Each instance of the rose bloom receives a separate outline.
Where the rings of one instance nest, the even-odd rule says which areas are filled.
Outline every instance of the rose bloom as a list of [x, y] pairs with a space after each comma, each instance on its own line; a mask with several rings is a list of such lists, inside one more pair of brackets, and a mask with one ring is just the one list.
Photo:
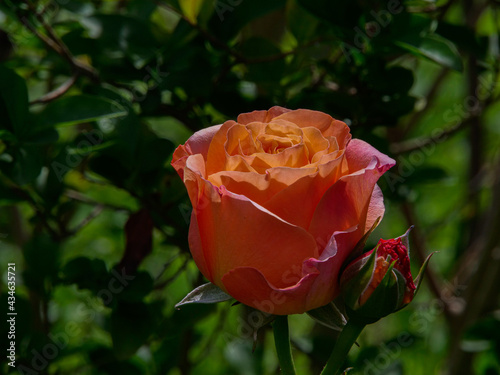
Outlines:
[[376, 183], [380, 176], [396, 162], [361, 140], [352, 139], [348, 126], [324, 113], [305, 109], [291, 110], [274, 106], [268, 111], [256, 111], [239, 115], [236, 121], [230, 121], [197, 132], [174, 152], [172, 164], [185, 183], [193, 208], [189, 234], [189, 246], [195, 262], [205, 277], [237, 300], [267, 313], [282, 315], [300, 313], [329, 304], [339, 293], [338, 279], [341, 266], [362, 237], [384, 213], [383, 196]]

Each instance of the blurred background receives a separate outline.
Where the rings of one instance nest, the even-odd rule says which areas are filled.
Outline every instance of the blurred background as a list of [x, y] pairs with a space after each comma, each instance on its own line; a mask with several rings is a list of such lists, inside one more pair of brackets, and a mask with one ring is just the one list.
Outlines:
[[[270, 0], [1, 0], [0, 5], [0, 219], [1, 311], [8, 311], [7, 263], [16, 263], [16, 335], [17, 371], [7, 365], [7, 324], [2, 323], [0, 372], [30, 374], [245, 374], [277, 374], [278, 366], [270, 326], [255, 330], [264, 323], [239, 304], [200, 305], [177, 311], [173, 306], [193, 288], [205, 282], [193, 262], [186, 242], [191, 208], [183, 184], [169, 164], [174, 148], [197, 130], [235, 118], [240, 113], [280, 105], [291, 109], [306, 108], [323, 111], [349, 124], [351, 132], [397, 160], [398, 164], [381, 178], [387, 209], [383, 222], [370, 239], [369, 248], [380, 239], [400, 236], [412, 224], [411, 255], [415, 273], [426, 255], [436, 250], [419, 296], [407, 308], [366, 328], [349, 355], [350, 374], [449, 374], [500, 374], [500, 173], [499, 0], [392, 0], [386, 1]], [[306, 314], [290, 317], [293, 352], [299, 374], [318, 374], [332, 350], [337, 332], [315, 324]]]

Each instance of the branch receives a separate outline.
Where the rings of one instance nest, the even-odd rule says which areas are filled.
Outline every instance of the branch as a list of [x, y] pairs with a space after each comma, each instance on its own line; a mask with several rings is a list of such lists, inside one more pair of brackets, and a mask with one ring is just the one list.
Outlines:
[[127, 208], [106, 203], [102, 203], [94, 200], [86, 196], [75, 190], [70, 189], [66, 190], [65, 195], [71, 199], [85, 203], [91, 205], [101, 206], [102, 208], [106, 208], [118, 211], [123, 211], [130, 212], [130, 209]]
[[433, 83], [426, 96], [425, 97], [425, 104], [423, 108], [412, 116], [407, 123], [402, 135], [403, 137], [409, 133], [415, 126], [430, 107], [429, 105], [432, 103], [438, 92], [441, 85], [448, 74], [450, 69], [443, 68]]
[[40, 13], [36, 12], [35, 6], [30, 1], [26, 1], [23, 3], [27, 4], [29, 10], [34, 14], [36, 18], [47, 32], [48, 36], [39, 32], [19, 10], [16, 10], [16, 14], [23, 25], [24, 25], [49, 48], [53, 50], [63, 58], [69, 62], [75, 72], [79, 73], [88, 77], [94, 81], [99, 81], [98, 75], [94, 68], [79, 61], [73, 56], [67, 47], [57, 35], [52, 27], [48, 24]]
[[76, 234], [88, 224], [102, 212], [104, 208], [104, 204], [98, 204], [100, 205], [95, 206], [88, 216], [83, 219], [76, 227], [69, 231], [65, 232], [62, 236], [64, 238], [72, 236]]
[[455, 125], [449, 126], [438, 135], [429, 137], [421, 137], [391, 144], [390, 149], [393, 154], [397, 155], [421, 149], [431, 144], [444, 141], [443, 137], [446, 138], [453, 135], [463, 129], [467, 127], [470, 123], [470, 121], [464, 121], [460, 123]]
[[56, 99], [60, 97], [66, 93], [73, 85], [76, 81], [79, 75], [80, 74], [76, 73], [54, 90], [46, 94], [41, 97], [30, 102], [30, 105], [37, 104], [44, 104]]

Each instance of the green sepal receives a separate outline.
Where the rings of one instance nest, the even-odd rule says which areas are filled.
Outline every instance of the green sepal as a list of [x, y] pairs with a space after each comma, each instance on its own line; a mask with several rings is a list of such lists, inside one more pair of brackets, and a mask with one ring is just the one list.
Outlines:
[[397, 261], [393, 261], [390, 265], [380, 284], [377, 286], [368, 299], [360, 308], [352, 310], [352, 316], [365, 324], [370, 324], [375, 322], [381, 318], [395, 311], [398, 307], [398, 299], [397, 295], [400, 289], [398, 278], [392, 269]]
[[408, 228], [408, 229], [403, 235], [395, 239], [401, 239], [402, 243], [406, 248], [408, 252], [408, 257], [410, 252], [409, 235], [414, 226], [413, 225]]
[[435, 251], [428, 255], [420, 269], [418, 274], [414, 281], [416, 285], [416, 289], [414, 295], [416, 295], [419, 290], [421, 284], [423, 279], [424, 274], [430, 260], [430, 258], [438, 251]]
[[372, 226], [363, 236], [358, 242], [346, 260], [344, 264], [347, 265], [359, 257], [363, 255], [363, 251], [367, 241], [372, 232], [373, 232], [380, 222], [383, 216], [379, 216], [375, 221]]
[[406, 292], [407, 284], [406, 285], [406, 280], [400, 271], [396, 269], [392, 270], [396, 275], [398, 287], [398, 295], [396, 308], [393, 312], [399, 311], [401, 309], [408, 305], [403, 303]]
[[333, 302], [329, 302], [331, 303], [321, 307], [306, 312], [312, 319], [325, 326], [334, 330], [341, 331], [347, 322], [346, 318]]
[[359, 299], [370, 283], [372, 279], [376, 264], [376, 260], [378, 245], [377, 245], [368, 258], [359, 259], [359, 268], [355, 267], [357, 262], [348, 266], [342, 274], [340, 282], [341, 285], [342, 295], [346, 303], [351, 309], [355, 309], [359, 307]]
[[181, 306], [188, 304], [197, 303], [208, 304], [221, 302], [226, 301], [233, 298], [217, 286], [211, 283], [206, 283], [196, 288], [187, 294], [180, 302], [175, 305], [175, 308], [180, 309]]

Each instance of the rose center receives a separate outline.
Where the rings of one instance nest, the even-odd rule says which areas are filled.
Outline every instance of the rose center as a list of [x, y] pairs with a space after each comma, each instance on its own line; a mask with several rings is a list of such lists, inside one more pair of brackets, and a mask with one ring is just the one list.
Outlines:
[[262, 150], [266, 153], [272, 154], [276, 154], [281, 152], [288, 148], [292, 147], [295, 145], [300, 143], [301, 141], [300, 137], [293, 135], [288, 136], [290, 137], [285, 137], [267, 134], [262, 134], [257, 137], [257, 139], [260, 143], [262, 147]]

